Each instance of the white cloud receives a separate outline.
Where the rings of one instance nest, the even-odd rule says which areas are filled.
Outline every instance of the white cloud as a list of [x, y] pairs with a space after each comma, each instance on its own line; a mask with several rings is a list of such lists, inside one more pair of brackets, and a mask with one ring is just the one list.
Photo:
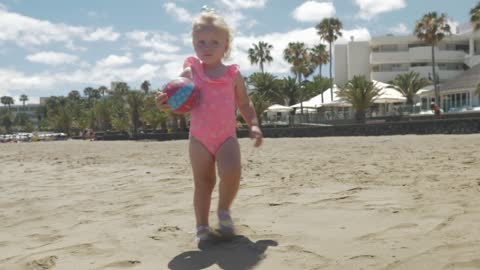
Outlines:
[[120, 34], [115, 32], [114, 32], [112, 27], [107, 27], [103, 28], [98, 28], [93, 31], [90, 31], [84, 34], [83, 39], [86, 41], [97, 41], [101, 40], [110, 41], [115, 41], [119, 38]]
[[301, 5], [296, 8], [292, 13], [293, 18], [298, 21], [305, 22], [320, 22], [324, 18], [331, 17], [335, 15], [335, 8], [332, 2], [307, 1]]
[[355, 2], [360, 8], [359, 18], [369, 20], [379, 14], [399, 9], [405, 8], [406, 4], [405, 0], [355, 0]]
[[29, 55], [26, 58], [28, 61], [33, 62], [56, 66], [57, 65], [65, 64], [69, 64], [74, 62], [78, 60], [78, 57], [74, 55], [63, 53], [61, 53], [48, 51], [46, 52], [41, 52]]
[[460, 24], [459, 22], [448, 19], [447, 20], [448, 25], [449, 23], [450, 29], [452, 34], [458, 34], [458, 32], [457, 32], [459, 28]]
[[409, 33], [409, 29], [407, 27], [404, 23], [401, 23], [396, 26], [389, 28], [389, 31], [396, 34], [407, 34]]
[[163, 62], [174, 61], [187, 58], [189, 55], [184, 54], [178, 55], [180, 54], [163, 53], [153, 52], [155, 51], [151, 51], [143, 54], [141, 58], [144, 60], [148, 62]]
[[118, 39], [119, 34], [113, 31], [112, 27], [100, 28], [92, 28], [73, 26], [62, 24], [56, 24], [43, 20], [38, 20], [33, 18], [10, 12], [6, 10], [0, 9], [0, 42], [3, 41], [12, 42], [22, 47], [41, 46], [56, 42], [71, 44], [74, 39], [80, 39], [84, 41], [114, 41]]
[[[145, 80], [161, 80], [165, 81], [169, 79], [167, 76], [171, 71], [165, 69], [164, 65], [143, 64], [137, 67], [107, 67], [100, 65], [90, 66], [73, 71], [53, 73], [54, 72], [45, 72], [33, 74], [28, 74], [10, 69], [0, 69], [0, 94], [8, 95], [12, 96], [16, 93], [26, 93], [31, 100], [38, 100], [38, 97], [42, 97], [54, 95], [66, 95], [69, 90], [76, 88], [80, 85], [88, 85], [93, 87], [97, 87], [101, 85], [109, 86], [111, 81], [121, 80], [126, 82], [131, 85], [140, 83]], [[180, 70], [181, 64], [176, 70]]]
[[130, 55], [121, 56], [115, 55], [109, 55], [109, 56], [105, 58], [98, 61], [97, 60], [97, 65], [103, 67], [113, 67], [126, 65], [131, 63], [132, 61]]
[[178, 38], [168, 33], [155, 33], [139, 31], [133, 31], [135, 32], [130, 32], [126, 34], [127, 38], [133, 42], [135, 46], [151, 49], [161, 52], [173, 53], [179, 51], [180, 47], [172, 43], [178, 42]]
[[163, 5], [163, 7], [167, 13], [175, 17], [178, 21], [190, 23], [192, 20], [192, 16], [186, 9], [179, 7], [174, 3], [172, 2], [168, 2]]
[[231, 9], [239, 9], [258, 8], [264, 8], [268, 0], [220, 0], [220, 3], [224, 4], [226, 6]]

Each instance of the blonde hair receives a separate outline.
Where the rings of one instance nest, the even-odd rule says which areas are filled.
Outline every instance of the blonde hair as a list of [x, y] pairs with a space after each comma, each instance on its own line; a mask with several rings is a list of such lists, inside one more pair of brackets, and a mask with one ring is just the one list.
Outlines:
[[224, 59], [228, 59], [230, 57], [232, 40], [233, 40], [232, 30], [230, 28], [222, 17], [213, 11], [210, 10], [206, 11], [202, 11], [198, 17], [193, 21], [192, 28], [192, 35], [196, 31], [208, 26], [212, 26], [224, 31], [227, 37], [227, 47], [224, 54]]

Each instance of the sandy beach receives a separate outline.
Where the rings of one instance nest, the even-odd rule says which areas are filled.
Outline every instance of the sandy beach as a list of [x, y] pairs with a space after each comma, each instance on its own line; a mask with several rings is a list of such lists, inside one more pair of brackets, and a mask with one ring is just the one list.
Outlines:
[[[194, 219], [192, 205], [193, 188], [187, 152], [187, 141], [151, 142], [134, 142], [68, 141], [0, 144], [0, 269], [178, 269], [476, 269], [480, 268], [480, 135], [451, 135], [266, 139], [262, 148], [256, 150], [249, 139], [241, 139], [243, 170], [241, 189], [232, 210], [241, 238], [202, 251], [197, 249], [193, 239]], [[211, 223], [216, 224], [215, 215], [212, 211]], [[215, 192], [214, 207], [218, 196]]]

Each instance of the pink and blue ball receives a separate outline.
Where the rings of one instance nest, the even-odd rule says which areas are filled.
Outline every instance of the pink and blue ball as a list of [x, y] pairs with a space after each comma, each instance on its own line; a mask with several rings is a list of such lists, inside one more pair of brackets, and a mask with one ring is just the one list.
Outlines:
[[187, 78], [181, 77], [171, 81], [165, 86], [164, 91], [168, 97], [168, 103], [172, 112], [179, 113], [184, 113], [188, 112], [198, 103], [199, 95], [199, 89], [195, 85], [192, 80]]

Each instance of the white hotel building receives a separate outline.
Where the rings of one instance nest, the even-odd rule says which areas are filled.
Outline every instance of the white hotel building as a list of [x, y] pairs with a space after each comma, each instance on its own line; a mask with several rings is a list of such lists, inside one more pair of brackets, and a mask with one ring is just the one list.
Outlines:
[[[406, 36], [398, 36], [388, 35], [373, 38], [369, 41], [351, 41], [346, 44], [335, 45], [334, 59], [335, 63], [335, 84], [342, 86], [356, 75], [364, 75], [367, 79], [386, 82], [393, 80], [397, 75], [413, 71], [418, 72], [423, 77], [432, 79], [431, 52], [431, 46], [420, 41], [414, 35]], [[464, 110], [480, 109], [480, 99], [474, 93], [476, 86], [480, 81], [480, 31], [474, 32], [469, 27], [462, 32], [448, 36], [436, 46], [435, 51], [436, 70], [440, 85], [441, 105], [445, 112]], [[434, 98], [434, 92], [431, 86], [429, 90], [423, 90], [419, 91], [417, 102], [421, 102], [423, 109], [427, 109]]]

